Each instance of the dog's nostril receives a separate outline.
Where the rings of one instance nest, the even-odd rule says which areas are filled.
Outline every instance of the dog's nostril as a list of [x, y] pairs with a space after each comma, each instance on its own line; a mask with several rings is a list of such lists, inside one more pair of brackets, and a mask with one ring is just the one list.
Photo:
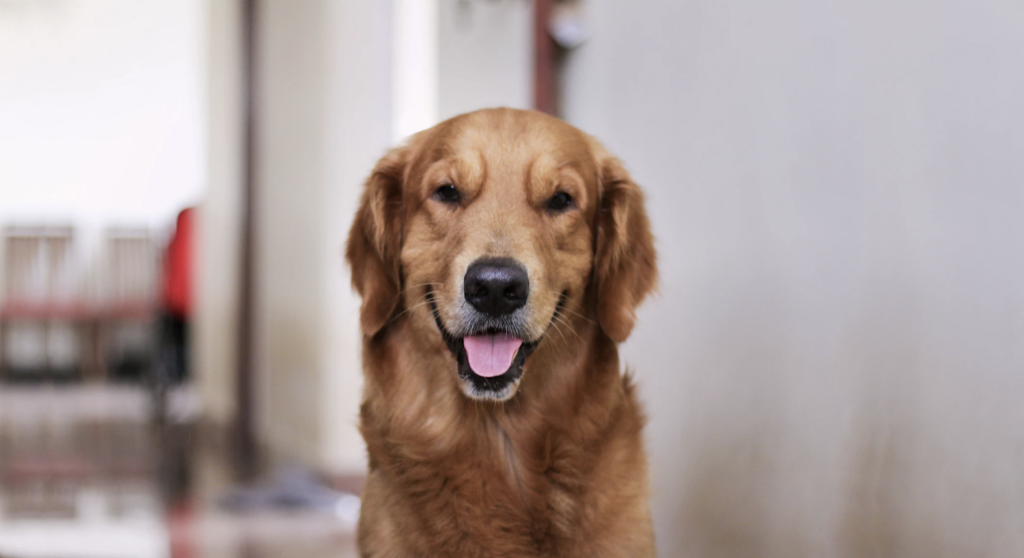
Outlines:
[[474, 262], [467, 271], [464, 281], [464, 291], [466, 300], [480, 312], [494, 316], [509, 314], [524, 306], [529, 294], [529, 278], [523, 266], [513, 259], [505, 258], [486, 258]]

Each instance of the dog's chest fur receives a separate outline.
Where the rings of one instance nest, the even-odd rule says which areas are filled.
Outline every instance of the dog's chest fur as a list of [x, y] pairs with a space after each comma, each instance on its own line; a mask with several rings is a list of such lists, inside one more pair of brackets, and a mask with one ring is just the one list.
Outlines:
[[[453, 398], [440, 386], [386, 386], [380, 393], [371, 388], [363, 408], [362, 425], [370, 456], [371, 469], [363, 505], [374, 514], [361, 520], [360, 544], [365, 556], [525, 556], [645, 555], [642, 551], [624, 555], [602, 546], [602, 538], [627, 524], [636, 526], [636, 513], [646, 522], [646, 478], [616, 479], [614, 471], [644, 470], [639, 433], [643, 423], [630, 386], [619, 375], [616, 371], [598, 370], [579, 376], [589, 381], [578, 386], [547, 386], [571, 391], [573, 396], [550, 398], [564, 403], [553, 409], [526, 390], [503, 407]], [[400, 351], [367, 351], [367, 365], [405, 369]], [[613, 537], [617, 544], [632, 537]], [[386, 356], [378, 361], [373, 354]]]

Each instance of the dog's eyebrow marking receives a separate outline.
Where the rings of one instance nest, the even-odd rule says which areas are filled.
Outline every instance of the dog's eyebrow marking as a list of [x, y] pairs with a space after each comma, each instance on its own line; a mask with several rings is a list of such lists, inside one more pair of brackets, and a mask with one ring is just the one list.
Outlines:
[[534, 178], [534, 174], [533, 170], [537, 162], [537, 158], [531, 158], [525, 170], [525, 183], [527, 186], [527, 196], [529, 199], [530, 187], [533, 183]]
[[486, 158], [482, 150], [477, 150], [477, 155], [479, 160], [480, 168], [480, 174], [479, 181], [482, 186], [486, 182], [488, 173], [488, 167]]

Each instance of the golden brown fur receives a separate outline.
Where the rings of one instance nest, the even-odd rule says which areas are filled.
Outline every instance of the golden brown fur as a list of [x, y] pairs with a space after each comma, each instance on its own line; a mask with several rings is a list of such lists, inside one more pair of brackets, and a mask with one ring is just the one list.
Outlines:
[[[383, 158], [370, 176], [348, 240], [347, 255], [354, 286], [363, 298], [361, 315], [365, 388], [360, 422], [370, 461], [359, 527], [359, 550], [364, 557], [641, 557], [654, 555], [642, 434], [643, 416], [628, 376], [621, 375], [616, 346], [632, 331], [635, 309], [656, 282], [655, 254], [641, 192], [622, 167], [596, 141], [560, 120], [530, 111], [490, 109], [456, 117], [418, 135]], [[504, 401], [475, 400], [457, 377], [455, 360], [438, 327], [458, 328], [461, 277], [472, 260], [489, 254], [515, 258], [527, 267], [532, 285], [524, 329], [540, 343], [524, 364], [521, 378]], [[439, 203], [431, 194], [444, 183], [454, 183], [466, 198], [456, 206]], [[554, 214], [543, 205], [556, 191], [566, 191], [577, 205], [569, 212]], [[427, 296], [435, 297], [436, 322]]]

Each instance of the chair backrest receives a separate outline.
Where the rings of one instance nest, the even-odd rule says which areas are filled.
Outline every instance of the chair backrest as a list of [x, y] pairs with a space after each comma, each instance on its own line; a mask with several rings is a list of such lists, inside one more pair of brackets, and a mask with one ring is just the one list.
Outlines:
[[75, 265], [74, 242], [74, 231], [72, 227], [20, 226], [5, 228], [3, 234], [3, 263], [4, 277], [3, 300], [5, 308], [42, 308], [57, 304], [73, 304], [80, 294], [78, 270]]
[[114, 313], [140, 314], [153, 313], [159, 304], [161, 257], [161, 248], [152, 231], [148, 229], [119, 229], [107, 229], [105, 237], [106, 260], [103, 281], [106, 286], [105, 305]]

